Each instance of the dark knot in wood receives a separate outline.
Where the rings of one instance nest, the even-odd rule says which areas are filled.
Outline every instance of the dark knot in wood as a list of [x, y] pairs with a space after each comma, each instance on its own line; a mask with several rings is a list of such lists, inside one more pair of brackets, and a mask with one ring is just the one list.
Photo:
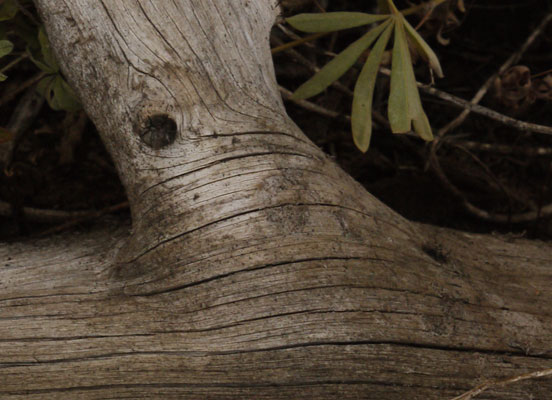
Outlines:
[[177, 126], [175, 121], [166, 114], [156, 114], [158, 115], [153, 115], [146, 118], [142, 127], [139, 133], [142, 142], [151, 148], [157, 150], [165, 147], [171, 144], [175, 141], [177, 132]]

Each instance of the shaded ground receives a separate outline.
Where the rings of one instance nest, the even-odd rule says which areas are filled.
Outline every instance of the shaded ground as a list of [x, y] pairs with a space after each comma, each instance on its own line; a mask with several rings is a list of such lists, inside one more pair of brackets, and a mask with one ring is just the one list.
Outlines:
[[[411, 135], [392, 135], [382, 123], [376, 126], [370, 149], [366, 154], [359, 153], [352, 142], [349, 125], [344, 116], [350, 114], [351, 96], [331, 87], [325, 93], [309, 100], [314, 104], [339, 113], [338, 117], [330, 118], [287, 102], [288, 112], [313, 141], [334, 157], [340, 165], [384, 202], [410, 219], [477, 232], [509, 232], [547, 239], [552, 232], [550, 220], [541, 216], [522, 224], [496, 223], [478, 218], [466, 210], [462, 202], [432, 170], [428, 162], [430, 146]], [[96, 211], [125, 202], [124, 193], [111, 162], [90, 122], [67, 144], [68, 129], [63, 125], [65, 112], [55, 112], [44, 106], [28, 132], [18, 145], [6, 174], [0, 174], [0, 201], [12, 204], [12, 210], [0, 217], [0, 238], [4, 240], [41, 233], [61, 225], [61, 229], [86, 228], [89, 218], [70, 216], [45, 223], [27, 215], [22, 207], [32, 207], [42, 210], [85, 210]], [[539, 216], [539, 210], [551, 202], [552, 137], [520, 130], [472, 113], [462, 125], [448, 133], [436, 152], [440, 164], [447, 177], [472, 204], [487, 212], [514, 215], [533, 210]], [[436, 87], [451, 94], [469, 100], [477, 91], [522, 44], [552, 7], [550, 0], [528, 1], [465, 1], [466, 13], [455, 11], [460, 25], [442, 35], [450, 40], [448, 47], [438, 44], [435, 31], [427, 39], [440, 58], [446, 77], [436, 82]], [[296, 48], [304, 59], [300, 61], [292, 51], [275, 54], [277, 77], [282, 86], [292, 90], [313, 75], [307, 63], [321, 67], [331, 58], [324, 51], [338, 52], [359, 35], [358, 29], [334, 34]], [[503, 105], [490, 93], [483, 99], [483, 105], [519, 119], [552, 127], [552, 103], [538, 98], [522, 110], [513, 110]], [[552, 54], [549, 50], [552, 33], [552, 22], [527, 50], [518, 64], [527, 66], [533, 75], [552, 69]], [[21, 95], [7, 102], [1, 100], [35, 73], [30, 62], [23, 62], [0, 87], [0, 126], [7, 126]], [[283, 1], [287, 13], [318, 12], [320, 6], [330, 11], [340, 10], [371, 11], [364, 1], [305, 1]], [[462, 110], [440, 99], [422, 94], [422, 100], [435, 132], [453, 119]], [[375, 95], [374, 110], [385, 116], [387, 81], [382, 76]], [[273, 46], [293, 39], [275, 26], [273, 33]], [[340, 82], [352, 90], [359, 68], [353, 68]], [[417, 77], [420, 82], [429, 82], [430, 78], [423, 63], [417, 63]], [[125, 216], [124, 203], [118, 213]], [[544, 155], [532, 154], [541, 148]], [[409, 4], [398, 2], [403, 8]]]

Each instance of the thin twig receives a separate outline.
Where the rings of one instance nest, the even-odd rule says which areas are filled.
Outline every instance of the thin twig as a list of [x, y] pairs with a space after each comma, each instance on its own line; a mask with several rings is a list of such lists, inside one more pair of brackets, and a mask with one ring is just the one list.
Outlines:
[[[417, 86], [424, 92], [439, 98], [453, 105], [466, 109], [470, 111], [500, 122], [511, 127], [524, 131], [540, 133], [548, 135], [552, 135], [552, 127], [536, 124], [515, 119], [483, 106], [477, 104], [473, 104], [461, 98], [427, 85], [417, 82]], [[387, 68], [380, 68], [380, 72], [388, 76], [391, 76], [391, 71]]]
[[41, 22], [37, 20], [37, 18], [22, 5], [19, 0], [16, 0], [17, 5], [20, 12], [26, 16], [32, 21], [34, 25], [39, 26], [41, 25]]
[[546, 369], [524, 374], [501, 380], [490, 382], [485, 383], [463, 394], [450, 400], [470, 400], [474, 397], [485, 391], [494, 387], [504, 386], [520, 381], [531, 379], [539, 378], [548, 376], [552, 376], [552, 368]]
[[544, 147], [524, 147], [514, 146], [506, 144], [486, 143], [464, 140], [456, 140], [448, 142], [452, 145], [482, 152], [489, 152], [501, 154], [517, 154], [529, 158], [533, 157], [552, 156], [552, 148]]
[[551, 12], [541, 22], [516, 53], [515, 53], [499, 68], [498, 72], [489, 78], [472, 99], [468, 102], [433, 88], [421, 86], [422, 90], [435, 95], [454, 104], [464, 107], [463, 111], [453, 120], [439, 131], [432, 144], [429, 154], [429, 163], [442, 182], [450, 191], [461, 199], [466, 210], [478, 217], [487, 220], [500, 223], [516, 223], [533, 221], [542, 217], [552, 215], [552, 203], [533, 211], [512, 215], [492, 214], [473, 205], [459, 189], [450, 182], [441, 167], [436, 152], [441, 138], [450, 130], [460, 125], [471, 111], [479, 113], [521, 130], [535, 132], [552, 135], [552, 127], [529, 123], [517, 120], [476, 104], [481, 100], [497, 77], [513, 64], [519, 60], [523, 54], [543, 30], [552, 18]]
[[290, 49], [299, 45], [305, 43], [312, 41], [316, 39], [327, 35], [331, 33], [332, 32], [320, 32], [322, 33], [317, 33], [304, 37], [305, 38], [296, 39], [291, 42], [286, 43], [278, 46], [271, 49], [271, 52], [273, 55], [280, 52]]
[[489, 187], [498, 188], [506, 196], [509, 201], [509, 212], [511, 209], [511, 198], [514, 198], [518, 202], [524, 205], [525, 207], [535, 211], [538, 209], [538, 206], [530, 201], [523, 198], [509, 190], [498, 178], [484, 162], [477, 156], [467, 149], [461, 146], [455, 146], [460, 150], [473, 159], [476, 164], [480, 166], [485, 172], [488, 178], [487, 182]]
[[[295, 41], [300, 41], [305, 38], [302, 38], [297, 34], [283, 24], [277, 24], [276, 26], [287, 36]], [[306, 41], [305, 44], [311, 47], [314, 47], [314, 45], [308, 41]], [[328, 34], [332, 32], [330, 32], [325, 32], [325, 34]]]
[[472, 204], [460, 190], [456, 186], [451, 183], [445, 174], [436, 158], [433, 158], [431, 164], [436, 174], [440, 179], [443, 184], [447, 187], [449, 191], [459, 198], [466, 210], [475, 216], [482, 219], [497, 223], [522, 223], [531, 222], [541, 218], [552, 216], [552, 204], [549, 204], [537, 210], [514, 214], [501, 214], [493, 213], [483, 210]]
[[[552, 12], [551, 14], [546, 15], [542, 21], [526, 40], [520, 48], [505, 61], [499, 69], [498, 72], [489, 77], [482, 87], [478, 91], [469, 103], [473, 105], [477, 104], [485, 95], [497, 77], [512, 65], [517, 62], [534, 41], [542, 32], [546, 26], [552, 19]], [[438, 131], [437, 137], [443, 137], [447, 132], [461, 124], [473, 109], [471, 108], [467, 108], [460, 113], [457, 117]], [[436, 145], [437, 140], [433, 145]]]
[[46, 230], [41, 232], [36, 236], [47, 236], [70, 228], [83, 222], [97, 218], [103, 215], [129, 208], [129, 202], [127, 201], [111, 206], [109, 206], [101, 210], [89, 212], [85, 215], [81, 216], [57, 226]]
[[0, 69], [0, 73], [5, 73], [20, 62], [28, 58], [27, 52], [20, 55], [20, 56], [13, 60], [5, 66], [4, 67]]
[[336, 118], [340, 117], [344, 118], [350, 122], [350, 116], [346, 115], [343, 115], [338, 112], [322, 107], [311, 102], [306, 100], [300, 100], [292, 99], [291, 97], [293, 93], [287, 89], [279, 85], [279, 89], [285, 99], [292, 101], [296, 104], [303, 108], [316, 113], [322, 115], [332, 118]]
[[10, 101], [20, 93], [36, 83], [45, 76], [48, 74], [42, 71], [33, 76], [29, 79], [22, 83], [23, 84], [18, 85], [16, 89], [10, 92], [5, 93], [0, 99], [0, 106], [2, 106]]
[[319, 0], [313, 0], [313, 2], [318, 9], [323, 13], [327, 12], [326, 11], [320, 4], [318, 1]]
[[5, 172], [9, 169], [17, 146], [21, 140], [28, 132], [41, 110], [45, 100], [44, 96], [40, 94], [32, 87], [27, 90], [25, 94], [19, 98], [6, 127], [8, 131], [13, 134], [12, 140], [8, 143], [0, 147], [0, 164]]
[[417, 25], [416, 24], [415, 30], [417, 31], [428, 21], [436, 7], [435, 4], [430, 4], [429, 7], [429, 9], [421, 19]]
[[[435, 96], [452, 104], [465, 109], [465, 111], [472, 112], [479, 114], [500, 122], [508, 126], [524, 131], [534, 132], [548, 135], [552, 135], [552, 127], [536, 124], [515, 119], [483, 106], [469, 102], [465, 100], [430, 86], [418, 84], [421, 90], [427, 93]], [[439, 141], [437, 137], [435, 141]]]
[[[402, 16], [406, 16], [414, 13], [423, 8], [427, 5], [427, 3], [423, 3], [421, 4], [415, 5], [405, 9], [399, 11], [404, 15]], [[433, 8], [434, 8], [447, 0], [434, 0], [428, 5]]]
[[[23, 207], [22, 210], [23, 215], [28, 219], [37, 222], [58, 222], [81, 217], [87, 216], [96, 211], [68, 211], [48, 209], [41, 209], [30, 207]], [[12, 216], [12, 206], [10, 203], [0, 200], [0, 216], [7, 217]]]
[[[347, 114], [343, 114], [326, 108], [306, 100], [301, 100], [293, 99], [292, 96], [293, 93], [289, 90], [279, 85], [279, 89], [284, 99], [294, 102], [297, 105], [305, 109], [310, 111], [327, 117], [334, 118], [342, 118], [350, 123], [351, 117]], [[372, 111], [372, 116], [374, 121], [388, 128], [389, 128], [389, 123], [383, 115], [376, 111]], [[411, 135], [414, 136], [418, 135]]]

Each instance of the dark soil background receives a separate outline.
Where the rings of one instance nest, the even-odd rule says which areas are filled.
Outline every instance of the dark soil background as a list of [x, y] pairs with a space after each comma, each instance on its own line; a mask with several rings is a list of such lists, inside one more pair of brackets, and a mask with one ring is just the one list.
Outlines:
[[[552, 238], [552, 220], [541, 209], [552, 202], [552, 136], [518, 130], [506, 124], [473, 113], [457, 128], [447, 133], [438, 146], [436, 156], [450, 183], [459, 189], [456, 193], [436, 174], [429, 161], [431, 146], [413, 135], [392, 135], [384, 120], [376, 120], [370, 150], [365, 155], [355, 148], [346, 116], [350, 114], [352, 96], [344, 89], [331, 87], [322, 94], [310, 99], [311, 103], [338, 114], [329, 117], [287, 101], [288, 113], [310, 138], [374, 195], [409, 219], [474, 232], [498, 232], [547, 239]], [[109, 213], [128, 219], [125, 194], [112, 163], [90, 121], [75, 129], [80, 114], [55, 111], [44, 105], [25, 135], [16, 143], [11, 162], [0, 175], [0, 237], [1, 241], [37, 236], [68, 229], [85, 229], [98, 216]], [[552, 12], [552, 0], [505, 1], [464, 0], [465, 12], [448, 4], [457, 21], [449, 13], [435, 12], [436, 18], [429, 18], [420, 30], [439, 57], [446, 77], [436, 80], [434, 87], [469, 101], [479, 89], [527, 39], [548, 13]], [[332, 58], [327, 52], [337, 53], [362, 34], [361, 28], [336, 33], [273, 55], [279, 84], [292, 91], [313, 75], [312, 66], [321, 67]], [[514, 106], [506, 104], [490, 90], [482, 101], [482, 105], [518, 119], [552, 127], [552, 96], [523, 97]], [[24, 61], [9, 71], [9, 79], [0, 84], [0, 127], [7, 127], [25, 91], [20, 89], [39, 73], [30, 61]], [[539, 35], [517, 64], [528, 67], [534, 81], [547, 75], [552, 66], [552, 22]], [[377, 1], [283, 0], [284, 17], [302, 12], [345, 11], [373, 12]], [[435, 133], [458, 115], [462, 109], [436, 97], [421, 93], [422, 101]], [[381, 73], [374, 98], [374, 111], [385, 116], [389, 80]], [[295, 32], [284, 25], [284, 31], [275, 25], [272, 35], [272, 47], [293, 41]], [[495, 222], [494, 214], [514, 216], [532, 211], [536, 216], [523, 223]], [[348, 72], [339, 82], [352, 91], [360, 64]], [[425, 83], [432, 81], [424, 62], [418, 62], [415, 67], [418, 81]], [[465, 207], [465, 200], [490, 214], [487, 220], [477, 217]], [[445, 46], [437, 41], [437, 32], [443, 24], [442, 36], [451, 42]], [[421, 2], [395, 1], [400, 9]], [[15, 142], [0, 136], [0, 146], [12, 146]], [[423, 14], [408, 17], [414, 26], [423, 18]], [[0, 69], [10, 61], [10, 56], [0, 60]], [[68, 212], [52, 216], [50, 210]]]

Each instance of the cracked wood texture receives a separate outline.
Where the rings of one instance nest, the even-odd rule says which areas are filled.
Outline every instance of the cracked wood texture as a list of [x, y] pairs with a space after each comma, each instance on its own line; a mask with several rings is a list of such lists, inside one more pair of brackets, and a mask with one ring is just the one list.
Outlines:
[[[108, 218], [89, 231], [0, 246], [0, 399], [105, 399], [109, 398], [190, 399], [444, 399], [454, 397], [480, 383], [550, 367], [552, 360], [552, 257], [549, 244], [469, 234], [410, 223], [377, 201], [314, 146], [286, 116], [275, 82], [268, 41], [269, 31], [278, 12], [276, 0], [36, 0], [51, 41], [68, 79], [75, 87], [113, 157], [131, 203], [132, 227], [118, 226]], [[538, 379], [485, 392], [480, 399], [550, 399], [552, 379]], [[145, 126], [159, 115], [173, 120], [177, 128], [176, 140], [152, 148], [139, 139]]]

